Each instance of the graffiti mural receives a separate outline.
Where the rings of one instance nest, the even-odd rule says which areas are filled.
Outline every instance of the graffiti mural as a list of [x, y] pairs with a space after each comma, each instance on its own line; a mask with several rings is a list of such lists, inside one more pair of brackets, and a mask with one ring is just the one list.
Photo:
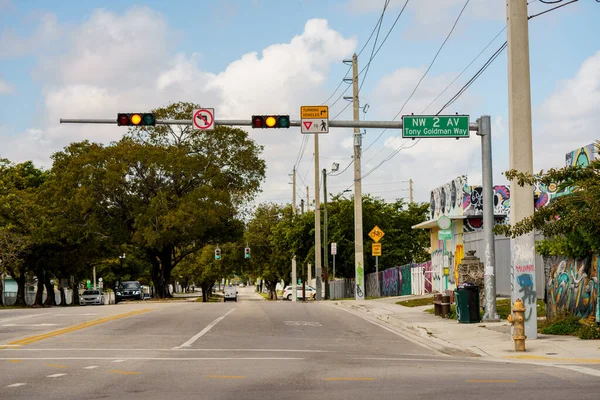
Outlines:
[[399, 292], [399, 287], [398, 268], [390, 268], [382, 271], [381, 290], [381, 296], [397, 296]]
[[550, 317], [555, 314], [557, 310], [564, 309], [582, 318], [596, 317], [598, 302], [598, 272], [600, 265], [600, 259], [596, 256], [583, 260], [575, 260], [558, 257], [554, 257], [543, 261], [549, 263], [548, 267], [550, 271], [547, 284], [548, 305], [547, 310], [547, 316]]
[[454, 282], [458, 282], [458, 274], [459, 276], [458, 268], [464, 257], [464, 248], [463, 244], [457, 244], [455, 248], [454, 263], [454, 268], [453, 272], [454, 278]]
[[398, 267], [399, 272], [400, 284], [401, 289], [399, 295], [408, 295], [412, 294], [411, 291], [412, 284], [411, 279], [411, 270], [412, 264], [408, 264], [400, 267]]
[[580, 166], [584, 167], [589, 165], [592, 160], [596, 157], [594, 145], [590, 144], [580, 148], [566, 154], [565, 161], [565, 165], [570, 167], [573, 166]]
[[453, 180], [431, 191], [430, 198], [430, 215], [431, 219], [436, 219], [443, 215], [462, 215], [462, 203], [464, 196], [463, 190], [467, 182], [467, 176], [459, 176]]

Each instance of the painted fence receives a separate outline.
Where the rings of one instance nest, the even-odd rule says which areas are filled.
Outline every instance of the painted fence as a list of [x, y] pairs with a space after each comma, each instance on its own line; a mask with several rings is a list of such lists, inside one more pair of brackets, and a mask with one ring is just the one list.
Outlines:
[[581, 318], [595, 318], [596, 321], [600, 321], [600, 311], [598, 289], [600, 259], [597, 255], [583, 260], [575, 260], [562, 257], [551, 257], [543, 259], [547, 278], [547, 317], [551, 317], [559, 310], [564, 309]]
[[[412, 293], [412, 282], [411, 269], [414, 264], [409, 264], [404, 266], [389, 268], [378, 273], [373, 273], [366, 275], [366, 289], [367, 287], [366, 297], [372, 297], [393, 296], [408, 295]], [[379, 278], [379, 289], [377, 285], [377, 278]]]

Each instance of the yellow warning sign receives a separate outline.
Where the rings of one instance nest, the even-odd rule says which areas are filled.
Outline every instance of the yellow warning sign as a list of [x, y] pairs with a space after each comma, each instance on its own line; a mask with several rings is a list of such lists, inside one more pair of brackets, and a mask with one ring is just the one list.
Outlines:
[[301, 119], [328, 119], [328, 106], [301, 106]]
[[376, 226], [369, 232], [368, 236], [376, 242], [377, 242], [384, 236], [384, 232], [377, 226]]
[[382, 254], [382, 244], [380, 243], [372, 243], [372, 256], [381, 256]]

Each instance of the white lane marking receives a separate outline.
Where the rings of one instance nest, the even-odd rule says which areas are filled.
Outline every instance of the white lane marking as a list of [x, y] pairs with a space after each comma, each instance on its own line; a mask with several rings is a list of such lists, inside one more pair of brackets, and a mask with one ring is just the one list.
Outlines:
[[201, 337], [207, 333], [217, 324], [222, 320], [229, 314], [235, 310], [236, 309], [232, 309], [227, 312], [227, 313], [211, 322], [210, 324], [197, 334], [181, 345], [175, 348], [190, 347], [196, 341]]
[[[323, 350], [299, 349], [233, 349], [229, 348], [225, 349], [215, 348], [216, 349], [204, 348], [177, 348], [155, 349], [143, 349], [113, 348], [61, 348], [32, 348], [14, 349], [3, 349], [3, 351], [26, 351], [35, 352], [58, 351], [67, 351], [71, 352], [76, 351], [83, 351], [88, 352], [99, 351], [103, 352], [112, 351], [134, 351], [138, 352], [159, 351], [172, 351], [176, 350], [180, 352], [185, 351], [222, 352], [297, 352], [320, 353], [330, 353], [333, 351]], [[9, 345], [17, 347], [20, 345]]]
[[26, 383], [17, 383], [9, 385], [5, 386], [8, 388], [14, 387], [18, 387], [26, 385]]
[[37, 327], [52, 326], [56, 326], [59, 324], [47, 323], [41, 323], [39, 324], [4, 324], [1, 326], [6, 327]]
[[91, 365], [93, 366], [87, 366], [82, 368], [85, 369], [89, 370], [99, 368], [99, 366], [97, 366]]
[[60, 374], [53, 374], [46, 376], [49, 378], [53, 378], [68, 375], [65, 373], [61, 373], [63, 374], [58, 373]]
[[[305, 358], [299, 357], [156, 357], [158, 358], [151, 357], [130, 357], [125, 360], [145, 360], [168, 361], [184, 361], [191, 360], [189, 361], [208, 360], [302, 360]], [[112, 360], [115, 358], [107, 357], [41, 357], [29, 358], [19, 357], [19, 360], [86, 360]], [[0, 358], [0, 360], [10, 360], [14, 358]]]
[[41, 316], [51, 315], [53, 314], [47, 314], [43, 313], [45, 314], [35, 314], [9, 318], [1, 319], [0, 322], [1, 323], [29, 318]]
[[555, 367], [560, 368], [566, 369], [578, 372], [589, 375], [600, 377], [600, 370], [598, 370], [581, 366], [560, 365], [554, 365]]
[[116, 359], [118, 360], [114, 360], [111, 362], [116, 363], [121, 363], [127, 361], [122, 359]]
[[299, 321], [284, 321], [284, 324], [290, 326], [322, 326], [319, 322]]

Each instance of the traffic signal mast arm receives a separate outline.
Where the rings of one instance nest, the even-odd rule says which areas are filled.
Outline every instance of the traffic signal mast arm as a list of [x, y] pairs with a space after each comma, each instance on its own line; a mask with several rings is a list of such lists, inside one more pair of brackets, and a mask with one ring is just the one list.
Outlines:
[[[342, 120], [329, 120], [329, 127], [348, 128], [359, 128], [402, 129], [403, 126], [402, 121], [364, 121]], [[101, 124], [117, 124], [116, 119], [60, 119], [60, 123], [78, 123]], [[215, 125], [232, 126], [252, 126], [252, 119], [245, 119], [243, 120], [215, 120]], [[192, 119], [188, 120], [156, 120], [156, 125], [192, 125]], [[290, 120], [290, 127], [301, 127], [301, 120]], [[469, 131], [478, 131], [478, 124], [475, 122], [471, 122], [469, 125]]]

